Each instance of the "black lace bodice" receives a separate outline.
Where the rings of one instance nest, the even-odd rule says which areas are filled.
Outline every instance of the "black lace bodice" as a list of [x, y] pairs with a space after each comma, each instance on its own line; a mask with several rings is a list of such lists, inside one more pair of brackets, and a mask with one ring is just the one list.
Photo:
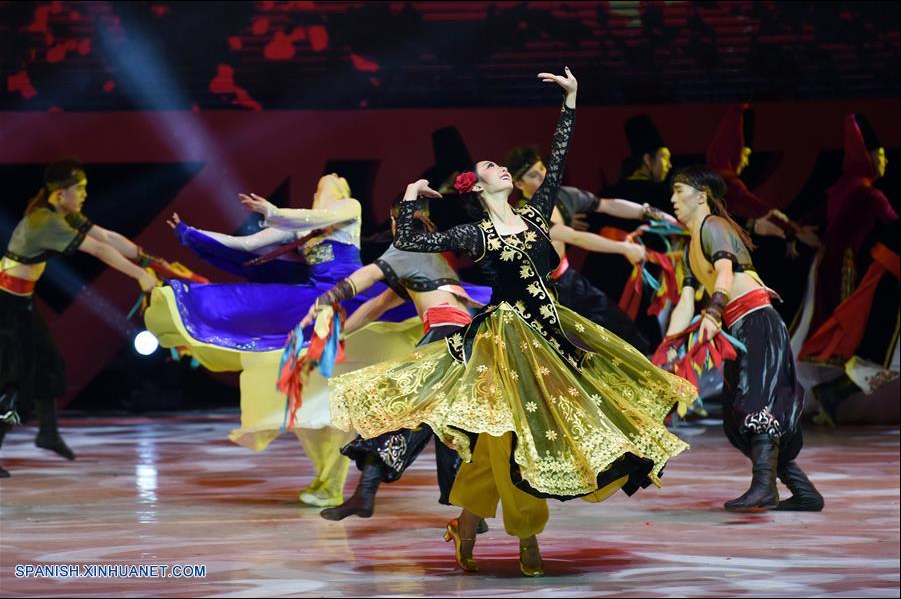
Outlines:
[[561, 329], [549, 274], [560, 261], [549, 239], [549, 222], [557, 196], [574, 123], [575, 110], [563, 107], [555, 133], [545, 181], [525, 205], [515, 210], [527, 224], [528, 229], [513, 235], [500, 237], [488, 215], [479, 222], [462, 224], [440, 233], [418, 233], [413, 231], [412, 219], [415, 208], [414, 202], [403, 202], [394, 245], [401, 250], [427, 252], [458, 251], [467, 253], [478, 265], [492, 287], [492, 300], [464, 331], [447, 339], [450, 351], [459, 361], [466, 361], [481, 320], [491, 313], [502, 302], [509, 303], [532, 329], [540, 334], [576, 368], [586, 352], [579, 340]]

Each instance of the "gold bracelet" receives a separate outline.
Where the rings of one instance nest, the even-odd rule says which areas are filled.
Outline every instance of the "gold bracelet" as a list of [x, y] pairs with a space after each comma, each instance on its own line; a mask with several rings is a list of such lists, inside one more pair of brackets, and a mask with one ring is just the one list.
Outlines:
[[718, 315], [714, 315], [715, 313], [706, 310], [702, 310], [701, 315], [702, 313], [702, 318], [706, 318], [717, 325], [718, 327], [722, 327], [722, 318]]
[[714, 324], [716, 329], [719, 330], [722, 328], [722, 323], [708, 317], [707, 320], [713, 323]]

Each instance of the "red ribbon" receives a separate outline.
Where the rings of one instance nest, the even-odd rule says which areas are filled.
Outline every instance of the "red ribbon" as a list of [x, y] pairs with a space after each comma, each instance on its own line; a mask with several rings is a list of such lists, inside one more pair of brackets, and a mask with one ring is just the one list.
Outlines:
[[648, 250], [648, 260], [661, 266], [660, 287], [651, 304], [648, 309], [648, 314], [653, 315], [659, 314], [666, 306], [668, 302], [674, 304], [678, 303], [680, 296], [674, 262], [669, 254]]
[[[647, 261], [661, 266], [660, 287], [646, 312], [651, 315], [657, 315], [663, 310], [667, 302], [677, 303], [679, 299], [679, 292], [674, 263], [668, 254], [646, 249]], [[642, 274], [643, 264], [635, 264], [621, 296], [619, 306], [633, 321], [637, 316], [644, 291], [645, 282]]]
[[644, 282], [641, 273], [641, 264], [634, 264], [632, 272], [625, 286], [619, 302], [619, 308], [629, 316], [633, 321], [636, 319], [640, 305], [643, 292]]

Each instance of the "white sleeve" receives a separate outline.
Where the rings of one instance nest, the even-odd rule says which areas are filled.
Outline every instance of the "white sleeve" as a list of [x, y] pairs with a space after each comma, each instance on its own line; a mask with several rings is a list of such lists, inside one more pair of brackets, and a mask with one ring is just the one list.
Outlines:
[[360, 216], [361, 212], [361, 207], [358, 201], [350, 197], [333, 203], [326, 209], [298, 209], [278, 208], [268, 215], [263, 223], [264, 227], [276, 227], [298, 231], [306, 231], [329, 226], [349, 221]]
[[273, 227], [262, 229], [255, 233], [245, 236], [234, 236], [216, 232], [198, 229], [198, 231], [210, 237], [229, 248], [250, 252], [254, 252], [265, 247], [275, 245], [279, 245], [293, 241], [295, 237], [294, 231]]

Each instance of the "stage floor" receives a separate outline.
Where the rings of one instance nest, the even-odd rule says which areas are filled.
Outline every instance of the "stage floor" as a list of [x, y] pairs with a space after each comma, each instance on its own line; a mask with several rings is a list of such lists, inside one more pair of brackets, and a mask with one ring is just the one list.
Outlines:
[[[761, 597], [899, 597], [899, 430], [885, 427], [806, 430], [806, 446], [799, 461], [826, 497], [824, 513], [771, 512], [741, 516], [724, 512], [721, 503], [744, 492], [749, 482], [749, 462], [730, 446], [717, 426], [695, 426], [676, 429], [693, 447], [667, 466], [664, 489], [647, 488], [630, 498], [620, 493], [601, 504], [550, 501], [551, 521], [540, 539], [547, 577], [527, 580], [517, 573], [517, 541], [505, 535], [499, 519], [488, 521], [493, 530], [479, 537], [475, 555], [482, 572], [468, 575], [454, 568], [453, 547], [441, 541], [442, 529], [457, 509], [438, 505], [431, 448], [399, 482], [381, 487], [374, 518], [328, 522], [296, 501], [297, 491], [312, 479], [311, 467], [293, 435], [280, 438], [267, 452], [255, 454], [226, 440], [238, 418], [222, 414], [208, 417], [65, 419], [62, 433], [79, 458], [71, 463], [33, 446], [34, 427], [21, 427], [7, 435], [0, 461], [14, 476], [0, 481], [2, 520], [0, 592], [4, 596], [79, 597], [190, 597], [324, 596]], [[16, 565], [146, 564], [206, 566], [204, 578], [16, 578]], [[346, 488], [351, 491], [358, 476], [353, 468]]]

